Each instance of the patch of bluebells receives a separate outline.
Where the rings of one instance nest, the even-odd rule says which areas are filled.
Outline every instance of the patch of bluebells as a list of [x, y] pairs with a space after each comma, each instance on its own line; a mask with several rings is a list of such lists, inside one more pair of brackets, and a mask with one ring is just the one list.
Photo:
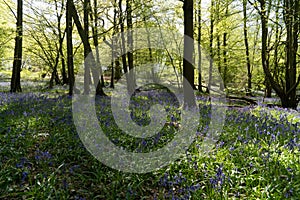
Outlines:
[[167, 173], [166, 173], [161, 177], [159, 182], [159, 186], [165, 189], [166, 193], [164, 195], [164, 199], [168, 199], [181, 200], [189, 199], [192, 197], [192, 193], [200, 189], [200, 185], [199, 183], [191, 185], [190, 186], [187, 179], [180, 171], [179, 173], [173, 176], [172, 176]]
[[48, 162], [48, 165], [51, 166], [53, 165], [52, 160], [51, 162], [52, 157], [52, 153], [51, 155], [48, 151], [44, 151], [36, 150], [35, 153], [35, 160], [38, 162]]
[[37, 161], [42, 160], [48, 160], [52, 158], [52, 156], [48, 151], [42, 152], [44, 151], [37, 150], [35, 153], [35, 158]]
[[293, 189], [289, 189], [285, 194], [285, 198], [289, 198], [293, 196]]
[[78, 200], [85, 200], [87, 199], [81, 196], [75, 196], [75, 198], [73, 199]]
[[[238, 129], [240, 133], [244, 133], [238, 135], [238, 140], [242, 143], [247, 144], [252, 141], [255, 145], [260, 146], [260, 142], [264, 141], [270, 146], [277, 143], [292, 151], [296, 148], [300, 150], [300, 146], [299, 133], [300, 135], [299, 123], [291, 123], [287, 117], [290, 112], [294, 113], [296, 111], [290, 111], [286, 109], [278, 109], [279, 111], [286, 112], [280, 114], [278, 118], [272, 115], [267, 108], [256, 110], [252, 108], [248, 107], [238, 110], [234, 110], [227, 115], [225, 124], [241, 124]], [[269, 108], [274, 110], [276, 108]]]
[[[22, 169], [23, 168], [27, 166], [30, 166], [30, 164], [27, 158], [23, 157], [21, 157], [19, 162], [17, 163], [16, 164], [16, 168]], [[28, 165], [25, 165], [26, 164]]]
[[32, 169], [31, 168], [31, 165], [28, 159], [24, 157], [21, 157], [18, 163], [15, 164], [16, 168], [22, 171], [21, 176], [21, 181], [20, 185], [22, 188], [22, 186], [26, 180], [29, 174], [28, 170]]
[[216, 173], [213, 177], [210, 178], [210, 183], [212, 187], [213, 188], [220, 192], [223, 186], [226, 182], [228, 178], [223, 171], [223, 165], [221, 165], [217, 168]]
[[21, 173], [23, 174], [22, 175], [21, 182], [24, 183], [26, 178], [27, 178], [29, 173], [25, 171]]

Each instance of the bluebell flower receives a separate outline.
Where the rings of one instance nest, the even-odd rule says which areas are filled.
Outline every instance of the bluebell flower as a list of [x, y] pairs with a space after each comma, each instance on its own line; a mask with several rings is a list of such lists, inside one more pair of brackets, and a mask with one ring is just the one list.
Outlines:
[[20, 162], [16, 164], [16, 168], [23, 168], [25, 163], [29, 162], [28, 161], [25, 157], [22, 157], [20, 160]]
[[223, 167], [222, 165], [218, 167], [215, 177], [211, 178], [210, 177], [210, 182], [213, 188], [217, 188], [220, 189], [224, 183], [226, 178], [225, 174], [223, 172]]
[[293, 189], [290, 189], [285, 193], [285, 197], [288, 198], [292, 196], [293, 194]]
[[24, 182], [28, 175], [28, 172], [24, 171], [23, 173], [22, 171], [22, 176], [21, 181]]

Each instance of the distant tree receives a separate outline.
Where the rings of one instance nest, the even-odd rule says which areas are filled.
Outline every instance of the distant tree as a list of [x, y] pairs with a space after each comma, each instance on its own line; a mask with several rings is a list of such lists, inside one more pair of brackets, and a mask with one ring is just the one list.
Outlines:
[[23, 30], [23, 0], [18, 0], [17, 3], [17, 16], [16, 31], [17, 35], [15, 39], [14, 59], [13, 64], [12, 74], [11, 81], [11, 87], [10, 92], [22, 92], [20, 80], [21, 78], [22, 55], [22, 50]]
[[[228, 55], [227, 56], [228, 52], [227, 47], [228, 43], [227, 45], [228, 35], [228, 29], [226, 28], [223, 34], [223, 67], [224, 65], [223, 74], [223, 85], [224, 83], [223, 87], [226, 88], [227, 79], [228, 63], [227, 59]], [[226, 3], [225, 14], [225, 18], [229, 16], [229, 3]]]

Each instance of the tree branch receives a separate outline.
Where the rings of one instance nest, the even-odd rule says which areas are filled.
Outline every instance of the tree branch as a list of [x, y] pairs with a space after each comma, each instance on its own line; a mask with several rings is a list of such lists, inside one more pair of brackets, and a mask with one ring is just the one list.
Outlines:
[[17, 17], [15, 13], [9, 4], [4, 0], [3, 1], [10, 10], [14, 16], [17, 21]]

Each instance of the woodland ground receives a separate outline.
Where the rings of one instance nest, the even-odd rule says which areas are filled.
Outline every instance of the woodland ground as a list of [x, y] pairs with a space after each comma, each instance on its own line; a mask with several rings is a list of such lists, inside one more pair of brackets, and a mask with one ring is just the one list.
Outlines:
[[[27, 91], [22, 94], [12, 94], [5, 92], [0, 92], [0, 199], [171, 199], [297, 199], [300, 195], [300, 142], [299, 135], [300, 117], [299, 112], [275, 107], [270, 109], [262, 105], [254, 106], [244, 106], [240, 108], [229, 108], [226, 112], [226, 118], [222, 133], [212, 151], [205, 155], [198, 151], [202, 140], [209, 128], [210, 114], [210, 107], [201, 96], [197, 97], [197, 102], [200, 106], [200, 122], [195, 141], [181, 158], [170, 165], [151, 173], [143, 174], [124, 173], [110, 168], [102, 164], [91, 155], [83, 145], [76, 131], [72, 117], [72, 98], [61, 93], [65, 88], [61, 88], [51, 91], [38, 92], [32, 93]], [[172, 126], [165, 127], [156, 137], [148, 140], [135, 140], [122, 134], [113, 120], [109, 105], [110, 97], [101, 97], [96, 100], [97, 115], [102, 128], [107, 131], [107, 136], [118, 145], [124, 146], [132, 151], [147, 151], [151, 148], [158, 148], [173, 139], [176, 128]], [[135, 121], [147, 124], [147, 116], [136, 114]], [[174, 112], [167, 118], [168, 122], [178, 122], [179, 116]], [[142, 102], [137, 98], [134, 103]]]

